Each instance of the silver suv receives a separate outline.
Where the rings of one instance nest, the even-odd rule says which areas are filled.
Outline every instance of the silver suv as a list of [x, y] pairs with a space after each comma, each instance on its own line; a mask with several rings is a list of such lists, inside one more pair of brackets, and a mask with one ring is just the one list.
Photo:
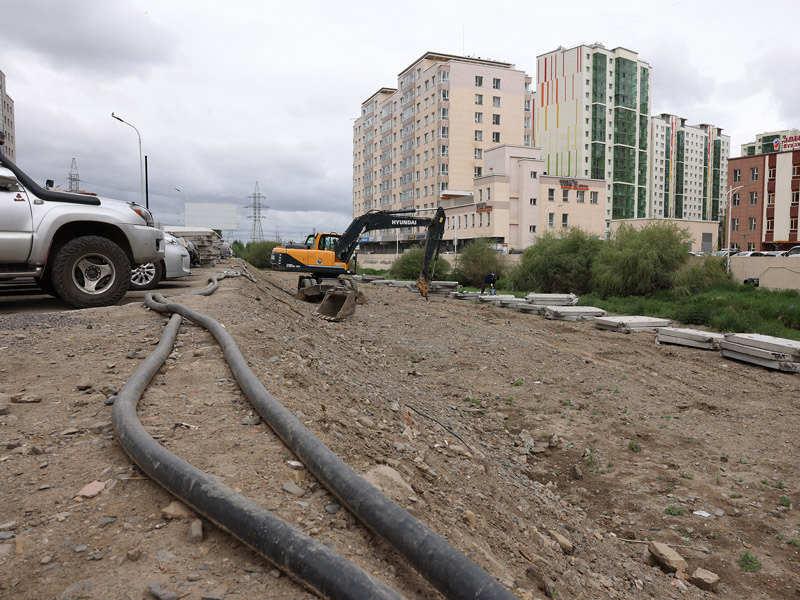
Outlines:
[[78, 308], [105, 306], [118, 302], [129, 288], [132, 265], [161, 261], [164, 256], [163, 232], [155, 228], [150, 211], [136, 204], [84, 194], [60, 192], [42, 188], [0, 153], [0, 279], [33, 276], [42, 290]]

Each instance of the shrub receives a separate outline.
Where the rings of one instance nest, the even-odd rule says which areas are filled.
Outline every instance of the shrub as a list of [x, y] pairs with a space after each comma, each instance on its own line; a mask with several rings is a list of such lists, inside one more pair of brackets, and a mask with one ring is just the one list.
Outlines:
[[[416, 247], [398, 256], [392, 264], [388, 271], [388, 275], [394, 278], [405, 280], [415, 280], [419, 277], [424, 256], [424, 249], [421, 247]], [[440, 256], [436, 263], [434, 275], [437, 279], [445, 279], [450, 272], [451, 266], [447, 260]]]
[[490, 246], [491, 242], [486, 239], [478, 239], [465, 245], [457, 256], [453, 270], [453, 276], [460, 284], [480, 287], [485, 275], [489, 273], [503, 274], [500, 257], [494, 249]]
[[648, 225], [640, 229], [625, 225], [619, 228], [613, 238], [602, 245], [599, 252], [592, 265], [592, 290], [603, 297], [614, 296], [647, 295], [659, 290], [671, 288], [674, 280], [675, 273], [685, 262], [691, 237], [686, 229], [681, 229], [673, 223], [659, 223]]
[[738, 561], [740, 568], [746, 572], [757, 573], [762, 567], [761, 562], [752, 554], [748, 551], [745, 551], [740, 557]]
[[535, 243], [524, 251], [520, 262], [509, 274], [510, 285], [513, 290], [542, 292], [547, 293], [572, 293], [581, 294], [590, 291], [591, 269], [593, 261], [604, 241], [592, 236], [578, 228], [572, 228], [567, 231], [556, 234], [547, 233], [537, 239]]
[[724, 259], [708, 256], [690, 263], [686, 263], [679, 267], [675, 274], [673, 284], [675, 294], [681, 296], [701, 292], [713, 286], [722, 284], [730, 280]]
[[247, 262], [260, 269], [266, 269], [270, 268], [270, 257], [272, 250], [280, 243], [273, 241], [263, 241], [261, 242], [249, 242], [244, 248], [244, 255], [242, 256]]

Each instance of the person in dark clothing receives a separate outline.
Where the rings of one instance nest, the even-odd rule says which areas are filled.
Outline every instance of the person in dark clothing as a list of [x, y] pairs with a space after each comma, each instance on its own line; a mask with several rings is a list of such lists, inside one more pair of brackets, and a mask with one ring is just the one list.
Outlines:
[[487, 286], [490, 288], [490, 295], [494, 295], [495, 285], [494, 287], [495, 282], [499, 279], [499, 275], [493, 273], [489, 273], [484, 277], [483, 282], [482, 288], [480, 293], [483, 294]]

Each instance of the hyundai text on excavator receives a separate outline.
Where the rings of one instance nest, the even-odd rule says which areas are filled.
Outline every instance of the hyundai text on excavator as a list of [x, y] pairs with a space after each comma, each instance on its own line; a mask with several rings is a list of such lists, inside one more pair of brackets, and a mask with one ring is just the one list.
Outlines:
[[439, 207], [433, 217], [420, 217], [412, 215], [414, 208], [392, 211], [370, 211], [354, 219], [343, 234], [331, 233], [310, 234], [303, 244], [290, 243], [283, 247], [275, 247], [271, 254], [270, 262], [273, 270], [310, 273], [299, 277], [296, 298], [311, 301], [324, 300], [318, 311], [323, 316], [338, 320], [354, 313], [356, 300], [363, 301], [363, 297], [358, 291], [352, 279], [339, 277], [355, 273], [351, 268], [351, 260], [363, 232], [371, 230], [416, 227], [427, 227], [422, 265], [416, 285], [423, 297], [427, 298], [428, 288], [439, 252], [440, 243], [443, 235], [445, 219], [444, 209]]

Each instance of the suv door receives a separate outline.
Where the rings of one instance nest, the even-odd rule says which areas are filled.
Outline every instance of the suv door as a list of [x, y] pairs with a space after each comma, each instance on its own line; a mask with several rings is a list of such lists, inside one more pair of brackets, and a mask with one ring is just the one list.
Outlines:
[[32, 215], [31, 208], [27, 194], [17, 182], [16, 177], [7, 170], [0, 167], [0, 263], [13, 264], [24, 264], [28, 260], [32, 243]]

